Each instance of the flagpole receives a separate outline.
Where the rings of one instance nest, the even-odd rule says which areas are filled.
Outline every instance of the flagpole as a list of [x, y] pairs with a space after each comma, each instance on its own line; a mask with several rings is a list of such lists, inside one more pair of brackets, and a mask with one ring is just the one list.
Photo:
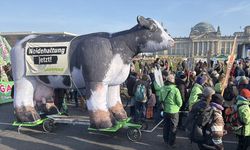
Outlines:
[[222, 85], [222, 90], [221, 94], [223, 97], [224, 91], [228, 83], [228, 78], [229, 80], [231, 70], [234, 62], [235, 60], [235, 56], [236, 58], [235, 53], [237, 38], [237, 34], [234, 39], [234, 41], [233, 46], [231, 50], [231, 54], [229, 55], [228, 60], [226, 75], [224, 81]]

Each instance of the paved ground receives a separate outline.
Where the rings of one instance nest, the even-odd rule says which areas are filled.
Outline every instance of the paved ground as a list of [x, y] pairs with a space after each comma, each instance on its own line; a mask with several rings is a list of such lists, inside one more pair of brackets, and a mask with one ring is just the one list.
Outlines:
[[[42, 132], [41, 127], [35, 128], [25, 128], [21, 130], [21, 134], [17, 133], [17, 128], [12, 126], [8, 125], [8, 123], [12, 123], [15, 119], [13, 115], [13, 109], [12, 104], [5, 104], [0, 106], [0, 150], [15, 150], [13, 149], [22, 150], [78, 150], [82, 149], [101, 150], [107, 150], [111, 149], [122, 150], [164, 150], [169, 148], [163, 143], [162, 134], [162, 128], [158, 127], [155, 131], [151, 133], [147, 133], [143, 132], [141, 140], [138, 142], [132, 142], [127, 139], [125, 129], [113, 134], [88, 132], [87, 126], [79, 125], [64, 125], [62, 124], [58, 125], [53, 133], [46, 133]], [[191, 144], [187, 137], [186, 138], [185, 133], [180, 131], [177, 137], [177, 147], [174, 149], [181, 150], [197, 150], [197, 146], [195, 144]], [[227, 135], [224, 139], [225, 149], [231, 150], [236, 149], [237, 144], [236, 139], [234, 135]], [[81, 115], [87, 117], [87, 113], [82, 112], [78, 109], [70, 106], [70, 115]]]

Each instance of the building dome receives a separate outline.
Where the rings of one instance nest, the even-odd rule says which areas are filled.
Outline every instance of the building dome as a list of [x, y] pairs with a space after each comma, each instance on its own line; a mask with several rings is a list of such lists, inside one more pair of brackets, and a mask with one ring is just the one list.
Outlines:
[[197, 24], [192, 28], [191, 29], [190, 35], [200, 35], [206, 33], [212, 32], [216, 32], [215, 29], [211, 24], [203, 22], [201, 22]]
[[250, 26], [246, 26], [244, 29], [245, 35], [250, 35]]

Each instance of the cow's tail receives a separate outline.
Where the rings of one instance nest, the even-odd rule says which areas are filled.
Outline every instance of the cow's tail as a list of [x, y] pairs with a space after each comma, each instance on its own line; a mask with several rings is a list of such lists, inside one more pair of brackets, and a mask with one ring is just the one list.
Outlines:
[[12, 72], [14, 81], [19, 79], [24, 75], [25, 71], [25, 43], [30, 40], [38, 36], [36, 35], [31, 35], [27, 36], [15, 44], [15, 45], [11, 50], [11, 60]]

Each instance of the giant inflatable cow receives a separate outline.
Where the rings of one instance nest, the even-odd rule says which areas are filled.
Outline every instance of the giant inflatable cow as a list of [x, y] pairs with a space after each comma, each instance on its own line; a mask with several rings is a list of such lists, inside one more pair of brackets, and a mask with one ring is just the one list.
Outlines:
[[137, 19], [138, 24], [132, 28], [128, 30], [111, 34], [103, 32], [84, 35], [72, 38], [69, 48], [69, 61], [70, 75], [56, 75], [28, 76], [26, 75], [25, 50], [26, 43], [30, 41], [51, 42], [61, 41], [64, 38], [53, 37], [53, 35], [32, 35], [26, 37], [17, 43], [11, 52], [11, 59], [15, 84], [14, 97], [14, 108], [17, 119], [22, 122], [29, 122], [41, 119], [35, 106], [41, 103], [45, 104], [48, 113], [54, 109], [53, 100], [53, 92], [54, 88], [70, 88], [74, 87], [81, 88], [86, 87], [87, 91], [87, 105], [90, 117], [90, 122], [93, 127], [100, 128], [105, 128], [112, 127], [117, 120], [127, 119], [127, 115], [122, 105], [120, 97], [120, 84], [124, 82], [129, 74], [131, 59], [139, 53], [146, 52], [154, 52], [168, 49], [174, 45], [174, 41], [162, 26], [155, 20], [138, 16]]

